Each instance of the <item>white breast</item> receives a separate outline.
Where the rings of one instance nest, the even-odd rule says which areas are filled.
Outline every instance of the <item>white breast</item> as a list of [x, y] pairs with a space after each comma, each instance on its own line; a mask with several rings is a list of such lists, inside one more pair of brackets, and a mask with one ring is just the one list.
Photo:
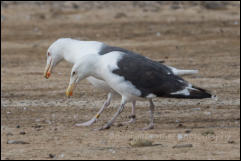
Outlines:
[[121, 95], [131, 100], [132, 98], [135, 99], [141, 95], [141, 92], [130, 82], [126, 80], [125, 79], [125, 78], [116, 74], [112, 73], [113, 70], [118, 69], [118, 65], [117, 64], [120, 59], [122, 59], [122, 57], [124, 53], [116, 51], [112, 52], [111, 52], [102, 56], [101, 57], [99, 63], [99, 67], [96, 72], [103, 78], [109, 86]]

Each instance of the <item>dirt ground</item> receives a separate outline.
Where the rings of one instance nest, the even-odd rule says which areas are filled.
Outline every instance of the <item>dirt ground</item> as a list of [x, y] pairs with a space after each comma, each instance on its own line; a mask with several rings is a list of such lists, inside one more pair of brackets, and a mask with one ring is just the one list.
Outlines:
[[[229, 2], [220, 6], [211, 6], [195, 4], [144, 2], [42, 2], [25, 2], [21, 3], [7, 2], [1, 3], [1, 155], [1, 159], [240, 159], [240, 2]], [[72, 98], [68, 99], [65, 95], [65, 90], [68, 84], [72, 64], [63, 61], [56, 68], [50, 79], [47, 80], [42, 76], [46, 62], [46, 52], [49, 45], [57, 39], [62, 37], [70, 37], [85, 40], [95, 40], [132, 50], [155, 60], [164, 60], [166, 64], [179, 68], [190, 69], [197, 69], [201, 71], [196, 75], [183, 77], [191, 83], [209, 90], [218, 96], [218, 99], [191, 100], [158, 98], [153, 100], [156, 106], [155, 117], [155, 129], [148, 131], [138, 130], [149, 123], [148, 102], [137, 102], [137, 121], [133, 124], [119, 127], [115, 126], [105, 131], [95, 131], [111, 118], [120, 102], [120, 98], [116, 97], [111, 103], [110, 108], [106, 109], [97, 122], [92, 127], [75, 127], [74, 124], [86, 121], [94, 116], [103, 103], [107, 94], [93, 87], [85, 80], [80, 82]], [[116, 122], [127, 121], [131, 111], [129, 103], [126, 108]], [[132, 143], [147, 140], [152, 142], [152, 146], [132, 146]], [[29, 144], [11, 144], [11, 140], [24, 141]], [[182, 144], [191, 144], [191, 147], [173, 147]]]

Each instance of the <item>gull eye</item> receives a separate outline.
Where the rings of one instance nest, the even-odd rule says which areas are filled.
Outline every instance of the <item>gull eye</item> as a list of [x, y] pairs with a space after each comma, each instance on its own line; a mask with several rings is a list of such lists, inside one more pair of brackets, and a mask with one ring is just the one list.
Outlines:
[[73, 77], [75, 74], [75, 70], [72, 74]]

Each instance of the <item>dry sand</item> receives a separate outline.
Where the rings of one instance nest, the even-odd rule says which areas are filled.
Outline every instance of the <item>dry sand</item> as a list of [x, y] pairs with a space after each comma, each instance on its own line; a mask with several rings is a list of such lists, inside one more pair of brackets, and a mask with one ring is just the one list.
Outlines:
[[[1, 124], [1, 159], [240, 159], [240, 2], [230, 2], [230, 4], [210, 9], [205, 5], [180, 3], [175, 4], [151, 2], [63, 2], [56, 3], [48, 2], [1, 3]], [[113, 100], [110, 106], [92, 127], [75, 127], [74, 124], [86, 121], [93, 116], [104, 102], [106, 94], [90, 85], [86, 80], [80, 82], [72, 98], [68, 100], [65, 95], [65, 90], [68, 84], [71, 69], [71, 65], [62, 61], [56, 68], [50, 79], [48, 81], [42, 76], [46, 61], [46, 50], [51, 43], [61, 37], [71, 37], [86, 40], [94, 40], [129, 49], [156, 60], [164, 60], [166, 64], [179, 68], [200, 70], [199, 74], [191, 76], [185, 76], [184, 78], [196, 85], [208, 89], [218, 96], [218, 100], [207, 99], [199, 100], [153, 99], [156, 105], [155, 118], [155, 130], [143, 131], [138, 130], [149, 122], [148, 107], [148, 102], [137, 102], [137, 122], [131, 125], [119, 127], [115, 126], [105, 131], [98, 131], [92, 130], [101, 126], [112, 117], [120, 101], [118, 97]], [[128, 120], [132, 106], [128, 104], [117, 123]], [[131, 146], [131, 143], [142, 139], [151, 142], [153, 146]], [[10, 140], [24, 141], [30, 144], [6, 144]]]

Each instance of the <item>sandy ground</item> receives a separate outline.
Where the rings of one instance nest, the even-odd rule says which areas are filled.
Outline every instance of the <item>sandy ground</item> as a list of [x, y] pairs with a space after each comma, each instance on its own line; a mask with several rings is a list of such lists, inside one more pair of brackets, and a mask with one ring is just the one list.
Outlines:
[[[105, 2], [101, 3], [93, 2], [82, 2], [50, 3], [1, 3], [1, 121], [1, 159], [240, 159], [240, 6], [239, 2], [215, 9], [208, 9], [198, 5], [175, 4], [174, 6], [152, 2], [148, 3], [122, 2]], [[208, 89], [218, 96], [218, 100], [209, 99], [199, 100], [153, 99], [156, 106], [155, 117], [155, 129], [148, 131], [138, 130], [149, 123], [148, 102], [137, 102], [137, 123], [120, 127], [115, 126], [105, 131], [95, 131], [94, 129], [103, 125], [115, 112], [120, 100], [118, 97], [113, 100], [110, 106], [92, 127], [75, 127], [74, 124], [89, 120], [96, 113], [106, 98], [106, 93], [94, 88], [85, 80], [80, 82], [72, 98], [66, 99], [65, 90], [68, 84], [71, 69], [71, 65], [66, 62], [61, 62], [56, 68], [50, 79], [47, 80], [42, 76], [46, 61], [46, 50], [51, 43], [61, 37], [71, 37], [86, 40], [96, 40], [135, 51], [156, 60], [164, 60], [166, 64], [179, 68], [196, 69], [200, 70], [199, 74], [191, 76], [185, 76], [184, 78], [196, 85]], [[118, 119], [117, 123], [127, 121], [131, 110], [129, 103], [125, 110]], [[152, 142], [152, 146], [131, 146], [139, 140], [147, 140]], [[7, 144], [10, 140], [24, 141], [29, 144]], [[191, 147], [174, 148], [174, 145], [192, 144]]]

